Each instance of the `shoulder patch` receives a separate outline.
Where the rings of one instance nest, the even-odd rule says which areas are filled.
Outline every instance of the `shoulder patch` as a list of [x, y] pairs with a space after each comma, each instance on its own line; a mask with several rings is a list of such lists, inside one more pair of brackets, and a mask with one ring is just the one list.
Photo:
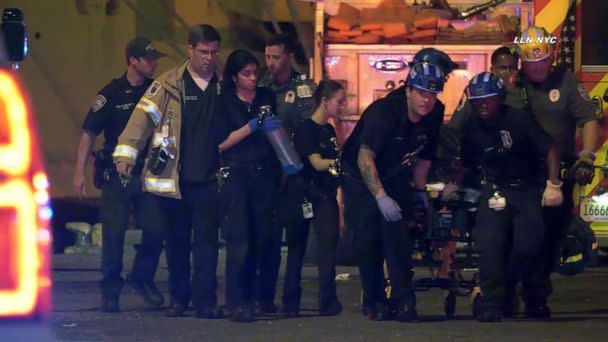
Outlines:
[[301, 98], [308, 98], [312, 97], [312, 91], [309, 85], [298, 85], [296, 89], [298, 97]]
[[582, 83], [578, 83], [577, 88], [580, 95], [584, 100], [589, 101], [590, 101], [589, 93], [587, 91], [584, 87]]
[[464, 107], [468, 98], [467, 97], [466, 93], [463, 92], [463, 94], [461, 98], [458, 103], [457, 108], [456, 106], [456, 111], [461, 111]]
[[92, 112], [96, 112], [102, 108], [107, 102], [107, 101], [106, 97], [100, 94], [98, 94], [95, 98], [93, 103], [91, 107]]
[[162, 88], [160, 83], [158, 81], [154, 81], [148, 89], [145, 95], [147, 98], [151, 98], [155, 97], [160, 89]]

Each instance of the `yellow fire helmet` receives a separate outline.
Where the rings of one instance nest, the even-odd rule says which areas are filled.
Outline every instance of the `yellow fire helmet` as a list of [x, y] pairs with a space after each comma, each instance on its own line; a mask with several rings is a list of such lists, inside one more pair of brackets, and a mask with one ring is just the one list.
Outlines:
[[543, 60], [553, 55], [556, 41], [556, 38], [552, 36], [542, 27], [528, 27], [520, 36], [516, 38], [515, 45], [520, 58], [524, 61], [538, 61]]

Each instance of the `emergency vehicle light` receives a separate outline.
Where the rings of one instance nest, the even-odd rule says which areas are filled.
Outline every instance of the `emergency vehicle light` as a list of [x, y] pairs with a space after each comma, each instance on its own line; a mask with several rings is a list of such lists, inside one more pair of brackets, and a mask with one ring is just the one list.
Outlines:
[[12, 176], [22, 175], [29, 167], [31, 163], [31, 139], [27, 121], [27, 108], [25, 103], [23, 94], [15, 81], [8, 72], [0, 69], [0, 118], [2, 118], [3, 124], [0, 128], [0, 136], [9, 138], [3, 140], [0, 144], [0, 173], [5, 173]]

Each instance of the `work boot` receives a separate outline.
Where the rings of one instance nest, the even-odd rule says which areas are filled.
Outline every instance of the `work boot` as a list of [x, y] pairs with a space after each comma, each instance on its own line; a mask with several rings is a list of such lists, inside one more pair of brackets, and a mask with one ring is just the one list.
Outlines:
[[168, 308], [166, 311], [166, 316], [169, 317], [180, 317], [185, 316], [186, 307], [183, 305], [179, 303], [172, 303]]
[[334, 300], [327, 304], [320, 307], [319, 312], [320, 316], [334, 316], [338, 315], [342, 312], [343, 308], [341, 303], [337, 300]]
[[234, 311], [233, 312], [231, 317], [230, 318], [231, 321], [236, 322], [242, 322], [244, 323], [251, 322], [255, 321], [255, 310], [253, 305], [241, 305]]
[[397, 308], [395, 320], [402, 322], [409, 322], [414, 321], [418, 318], [416, 309], [414, 306], [406, 305], [402, 305]]
[[119, 304], [119, 300], [118, 297], [102, 297], [101, 300], [101, 311], [104, 312], [113, 313], [120, 312]]
[[164, 303], [164, 298], [161, 293], [153, 282], [136, 281], [131, 279], [127, 278], [127, 283], [144, 301], [148, 305], [155, 307], [159, 307]]
[[394, 316], [390, 307], [385, 304], [386, 303], [377, 303], [372, 307], [368, 307], [367, 310], [367, 316], [372, 320], [378, 321], [391, 320]]
[[277, 313], [278, 312], [278, 308], [273, 302], [267, 301], [263, 301], [259, 302], [259, 313], [262, 315], [273, 315]]

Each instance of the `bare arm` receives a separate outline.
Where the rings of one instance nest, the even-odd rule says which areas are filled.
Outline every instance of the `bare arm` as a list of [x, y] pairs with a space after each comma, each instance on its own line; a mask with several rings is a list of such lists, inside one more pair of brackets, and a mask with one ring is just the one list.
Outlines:
[[82, 134], [79, 143], [77, 152], [75, 168], [73, 180], [73, 187], [75, 192], [78, 196], [82, 196], [86, 194], [85, 183], [85, 174], [86, 164], [93, 145], [97, 136], [91, 132], [85, 130]]
[[252, 133], [252, 131], [247, 123], [240, 128], [236, 130], [231, 132], [227, 138], [221, 143], [218, 146], [220, 153], [224, 152], [240, 142]]
[[557, 147], [554, 145], [548, 150], [546, 161], [548, 173], [548, 179], [551, 183], [555, 184], [559, 184], [559, 155]]
[[413, 172], [414, 188], [420, 190], [425, 190], [426, 186], [428, 174], [432, 163], [430, 160], [417, 159], [413, 167]]
[[365, 145], [361, 145], [358, 155], [358, 166], [364, 181], [369, 189], [373, 196], [377, 199], [386, 195], [386, 193], [380, 180], [375, 163], [375, 153]]
[[325, 159], [321, 158], [321, 154], [316, 153], [309, 156], [308, 155], [308, 159], [311, 164], [315, 170], [319, 172], [328, 171], [330, 167], [335, 161], [336, 160], [330, 159]]

